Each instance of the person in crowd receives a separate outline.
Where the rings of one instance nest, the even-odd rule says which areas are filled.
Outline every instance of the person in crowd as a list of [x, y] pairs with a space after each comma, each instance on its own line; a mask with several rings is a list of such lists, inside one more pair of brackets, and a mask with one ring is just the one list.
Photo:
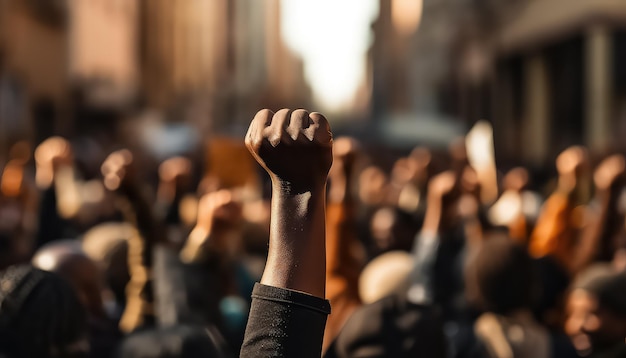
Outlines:
[[130, 151], [123, 149], [111, 153], [105, 160], [101, 168], [104, 186], [118, 195], [118, 205], [127, 222], [131, 223], [135, 228], [134, 234], [128, 242], [128, 259], [130, 279], [126, 289], [127, 296], [125, 309], [120, 322], [120, 327], [123, 332], [131, 332], [144, 326], [150, 327], [154, 325], [156, 321], [154, 302], [153, 279], [152, 271], [153, 261], [153, 251], [158, 245], [166, 242], [166, 235], [159, 222], [155, 220], [155, 216], [138, 182], [133, 164], [133, 156]]
[[33, 223], [37, 197], [35, 192], [28, 182], [26, 167], [26, 159], [12, 159], [4, 166], [0, 180], [0, 270], [15, 264], [28, 262], [35, 246], [33, 237], [35, 230]]
[[86, 232], [81, 239], [81, 247], [84, 252], [98, 267], [103, 276], [104, 286], [103, 300], [107, 315], [116, 321], [119, 322], [126, 304], [126, 287], [130, 279], [128, 264], [128, 242], [135, 234], [135, 230], [133, 226], [127, 223], [121, 222], [110, 222], [97, 225]]
[[91, 351], [91, 357], [110, 357], [114, 349], [121, 339], [121, 335], [116, 326], [116, 322], [109, 318], [105, 309], [102, 297], [104, 290], [102, 283], [102, 273], [99, 268], [84, 252], [79, 241], [75, 240], [58, 240], [42, 246], [35, 254], [32, 261], [33, 266], [38, 269], [55, 273], [69, 282], [77, 294], [81, 304], [87, 312], [89, 336]]
[[528, 201], [526, 189], [529, 183], [529, 175], [528, 170], [522, 167], [516, 167], [507, 172], [502, 181], [503, 192], [499, 199], [489, 209], [489, 220], [495, 225], [508, 227], [509, 235], [511, 239], [524, 246], [528, 244], [529, 230], [532, 226], [529, 222], [528, 204], [529, 205]]
[[181, 215], [181, 204], [193, 190], [192, 183], [192, 163], [190, 159], [180, 156], [176, 156], [163, 161], [159, 166], [158, 172], [159, 178], [159, 183], [156, 196], [156, 205], [160, 210], [159, 216], [163, 218], [167, 227], [169, 239], [174, 242], [182, 242], [184, 237], [188, 234], [188, 229], [184, 223], [184, 219]]
[[[183, 279], [189, 282], [185, 285], [189, 288], [205, 286], [205, 289], [189, 292], [187, 305], [192, 313], [206, 312], [207, 321], [219, 324], [222, 331], [233, 347], [241, 346], [249, 305], [249, 298], [255, 282], [243, 261], [242, 222], [242, 204], [235, 198], [232, 190], [222, 189], [204, 194], [198, 203], [198, 219], [179, 255], [187, 273]], [[208, 280], [212, 285], [201, 284], [202, 280]], [[211, 297], [212, 304], [207, 304], [207, 297]]]
[[455, 215], [451, 209], [459, 195], [457, 178], [451, 171], [435, 177], [429, 186], [429, 202], [425, 220], [431, 225], [423, 227], [416, 245], [413, 267], [405, 285], [399, 285], [398, 291], [360, 308], [353, 314], [327, 352], [326, 357], [392, 356], [399, 357], [421, 356], [428, 357], [446, 357], [448, 346], [447, 339], [443, 330], [443, 321], [434, 305], [435, 288], [433, 270], [437, 255], [438, 243], [435, 237], [440, 230], [441, 223], [450, 224], [450, 215]]
[[557, 263], [561, 269], [571, 276], [576, 269], [572, 266], [571, 258], [576, 247], [575, 242], [583, 227], [574, 225], [583, 223], [580, 217], [583, 213], [580, 193], [584, 191], [584, 178], [589, 166], [588, 154], [585, 148], [578, 146], [567, 149], [559, 155], [556, 161], [556, 166], [558, 173], [558, 181], [556, 190], [545, 202], [535, 228], [530, 236], [529, 251], [533, 257], [549, 257]]
[[310, 113], [305, 110], [292, 110], [284, 109], [274, 113], [267, 109], [257, 113], [251, 123], [245, 139], [246, 145], [259, 164], [268, 172], [272, 182], [272, 205], [269, 252], [262, 280], [255, 288], [243, 345], [239, 354], [243, 357], [320, 357], [322, 353], [322, 342], [327, 316], [330, 312], [330, 304], [325, 298], [326, 275], [325, 210], [327, 176], [332, 163], [332, 136], [328, 122], [324, 116], [316, 112]]
[[365, 251], [357, 237], [356, 222], [356, 204], [353, 194], [353, 177], [354, 167], [358, 154], [358, 143], [353, 138], [343, 137], [335, 140], [333, 144], [333, 164], [329, 173], [330, 187], [326, 212], [327, 219], [326, 234], [326, 293], [333, 309], [326, 326], [324, 341], [324, 351], [339, 333], [348, 318], [361, 303], [359, 295], [359, 276], [365, 261]]
[[[327, 120], [320, 113], [284, 109], [259, 111], [250, 124], [244, 143], [253, 157], [270, 176], [272, 200], [246, 188], [224, 186], [226, 181], [213, 172], [202, 179], [194, 177], [200, 159], [175, 153], [163, 160], [141, 156], [141, 151], [117, 150], [101, 161], [80, 149], [78, 138], [51, 137], [35, 150], [36, 173], [29, 172], [27, 151], [16, 150], [2, 166], [0, 184], [0, 275], [9, 303], [0, 306], [0, 316], [34, 331], [54, 326], [61, 317], [74, 325], [71, 333], [45, 338], [46, 353], [58, 356], [60, 351], [102, 357], [230, 356], [237, 351], [243, 357], [362, 357], [575, 357], [568, 335], [579, 354], [595, 357], [621, 356], [625, 337], [619, 301], [621, 273], [626, 266], [626, 219], [623, 205], [626, 161], [621, 153], [605, 157], [592, 172], [588, 153], [584, 147], [571, 147], [557, 157], [558, 186], [539, 211], [541, 197], [528, 193], [529, 183], [541, 188], [534, 171], [515, 166], [501, 179], [502, 194], [494, 204], [480, 201], [481, 186], [476, 170], [470, 166], [463, 138], [452, 142], [446, 155], [420, 146], [393, 157], [367, 152], [368, 146], [351, 138], [333, 139]], [[35, 287], [45, 280], [56, 294], [64, 296], [51, 305], [41, 305], [36, 315], [55, 314], [50, 322], [31, 322], [30, 300], [41, 300]], [[0, 339], [0, 356], [26, 357], [24, 341]], [[587, 275], [587, 268], [603, 263], [611, 279]], [[93, 322], [105, 322], [117, 327], [115, 340]], [[43, 311], [73, 300], [76, 304], [49, 314]], [[86, 173], [86, 168], [101, 167], [101, 177]], [[43, 192], [41, 198], [30, 182], [37, 182]]]
[[40, 144], [35, 151], [36, 169], [36, 183], [43, 192], [39, 209], [39, 223], [36, 244], [40, 247], [51, 241], [67, 238], [75, 238], [95, 224], [99, 223], [103, 218], [115, 216], [115, 212], [111, 197], [106, 191], [99, 177], [87, 180], [83, 178], [83, 174], [77, 164], [75, 150], [69, 140], [61, 137], [51, 137]]
[[570, 336], [575, 347], [582, 356], [597, 358], [614, 358], [626, 356], [626, 273], [616, 270], [608, 264], [595, 264], [580, 273], [574, 282], [567, 301], [567, 319], [565, 323], [565, 331]]
[[80, 302], [74, 289], [63, 279], [54, 274], [36, 269], [28, 264], [10, 266], [0, 272], [0, 355], [7, 358], [30, 357], [53, 358], [53, 357], [82, 358], [89, 357], [89, 343], [87, 333], [87, 316]]
[[558, 334], [552, 335], [548, 329], [534, 319], [532, 309], [537, 300], [539, 287], [532, 260], [523, 246], [518, 246], [506, 235], [491, 235], [480, 247], [475, 255], [469, 260], [466, 272], [466, 291], [473, 301], [484, 313], [477, 318], [474, 325], [474, 330], [487, 357], [577, 357], [576, 353], [570, 344]]

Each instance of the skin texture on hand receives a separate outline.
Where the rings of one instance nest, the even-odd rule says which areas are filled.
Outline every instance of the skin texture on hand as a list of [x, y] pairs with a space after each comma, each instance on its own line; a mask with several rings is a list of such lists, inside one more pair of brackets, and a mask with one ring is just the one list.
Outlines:
[[246, 139], [246, 145], [259, 164], [268, 172], [274, 184], [279, 184], [291, 194], [300, 194], [308, 191], [312, 188], [321, 188], [325, 186], [328, 172], [332, 163], [332, 137], [327, 120], [320, 113], [309, 113], [304, 110], [291, 111], [284, 108], [275, 114], [268, 110], [263, 110], [257, 113], [250, 126]]
[[257, 161], [268, 173], [272, 181], [272, 212], [270, 224], [270, 242], [267, 262], [261, 284], [305, 292], [320, 297], [325, 297], [325, 190], [327, 177], [332, 161], [332, 136], [328, 122], [323, 115], [300, 110], [283, 109], [274, 114], [271, 110], [260, 110], [253, 119], [245, 139], [245, 144]]

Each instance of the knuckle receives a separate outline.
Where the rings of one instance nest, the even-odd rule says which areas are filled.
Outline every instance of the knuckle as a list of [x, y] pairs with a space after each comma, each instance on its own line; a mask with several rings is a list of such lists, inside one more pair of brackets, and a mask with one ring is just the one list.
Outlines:
[[268, 117], [271, 118], [274, 114], [271, 110], [267, 109], [263, 109], [259, 111], [258, 111], [255, 117], [256, 118], [264, 118]]
[[308, 117], [309, 116], [309, 112], [307, 110], [303, 109], [297, 109], [292, 112], [291, 117], [294, 118], [303, 119]]

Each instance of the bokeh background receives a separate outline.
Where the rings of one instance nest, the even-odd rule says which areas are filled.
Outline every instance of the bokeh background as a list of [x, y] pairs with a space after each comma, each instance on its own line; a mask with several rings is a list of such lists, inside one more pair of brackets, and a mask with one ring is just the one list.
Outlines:
[[5, 158], [13, 143], [26, 139], [36, 144], [53, 135], [83, 139], [106, 150], [115, 142], [143, 147], [157, 161], [204, 145], [212, 138], [233, 138], [239, 141], [257, 109], [302, 108], [326, 112], [336, 133], [354, 135], [372, 148], [403, 151], [421, 144], [441, 149], [482, 118], [493, 123], [497, 163], [506, 166], [523, 164], [538, 172], [550, 166], [557, 154], [569, 145], [583, 144], [599, 155], [626, 148], [626, 90], [626, 33], [626, 2], [619, 0], [300, 0], [48, 0], [1, 0], [0, 11], [0, 158]]

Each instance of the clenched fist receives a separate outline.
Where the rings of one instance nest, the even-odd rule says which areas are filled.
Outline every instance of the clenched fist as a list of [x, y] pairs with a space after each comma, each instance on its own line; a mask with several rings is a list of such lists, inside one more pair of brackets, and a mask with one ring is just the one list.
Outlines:
[[106, 188], [112, 191], [118, 190], [130, 181], [132, 176], [132, 171], [133, 155], [129, 150], [123, 149], [124, 150], [119, 150], [112, 153], [106, 158], [101, 167], [101, 171], [104, 179], [104, 184]]
[[622, 180], [626, 169], [626, 162], [624, 158], [621, 154], [617, 154], [607, 157], [599, 164], [594, 173], [594, 182], [598, 190], [609, 190]]
[[292, 194], [299, 194], [304, 192], [323, 188], [332, 162], [332, 136], [328, 122], [324, 116], [316, 112], [310, 113], [302, 109], [295, 110], [283, 109], [275, 113], [269, 110], [265, 109], [258, 112], [252, 121], [245, 139], [246, 145], [259, 164], [268, 172], [274, 184], [284, 190]]
[[198, 205], [198, 219], [195, 227], [190, 234], [186, 243], [180, 254], [182, 260], [187, 263], [196, 261], [206, 255], [208, 250], [212, 250], [219, 254], [226, 254], [239, 244], [227, 241], [235, 239], [229, 233], [236, 230], [242, 215], [242, 208], [240, 203], [235, 201], [231, 191], [223, 189], [215, 192], [208, 193], [201, 198]]

